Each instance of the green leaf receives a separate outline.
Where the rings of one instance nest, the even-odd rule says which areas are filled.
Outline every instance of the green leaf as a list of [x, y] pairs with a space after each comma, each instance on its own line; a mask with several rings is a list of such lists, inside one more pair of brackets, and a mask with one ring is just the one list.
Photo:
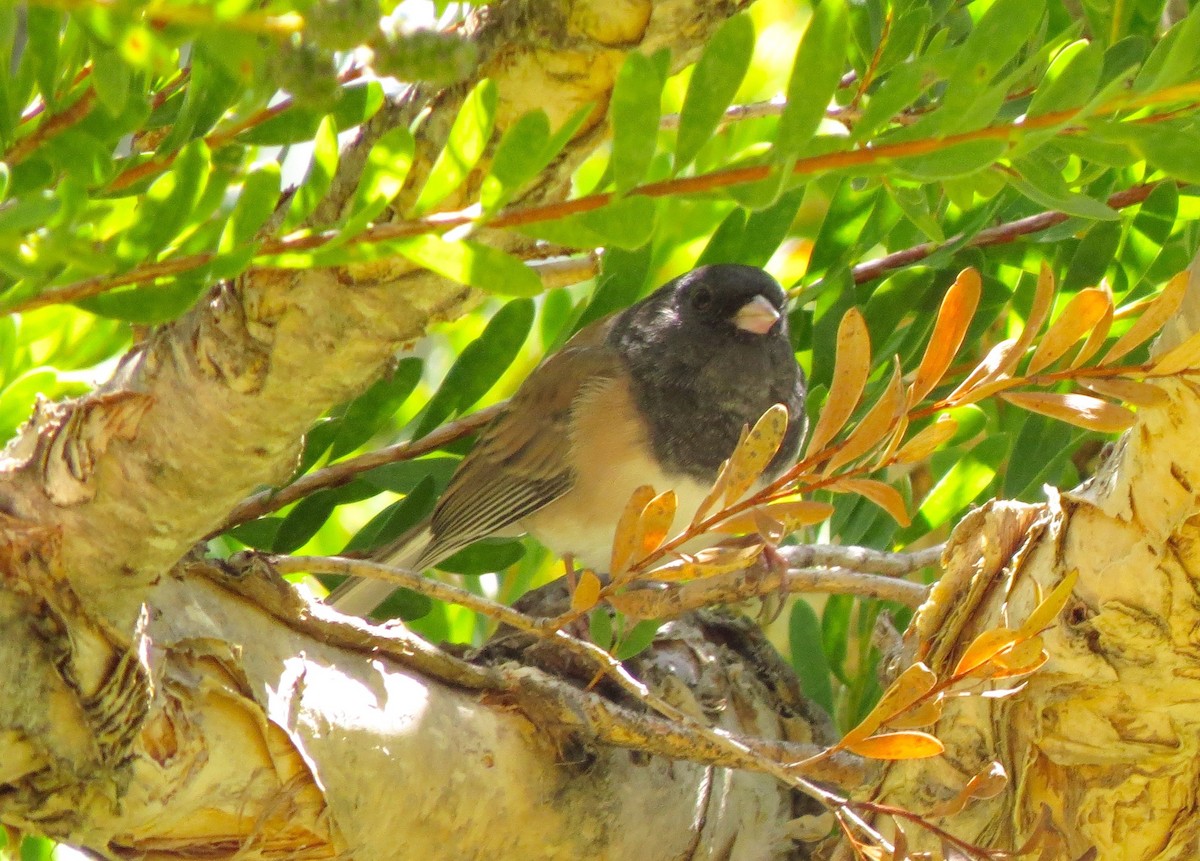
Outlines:
[[431, 513], [436, 502], [433, 481], [427, 478], [401, 500], [389, 506], [374, 517], [350, 539], [343, 551], [345, 553], [367, 551], [384, 546], [407, 532]]
[[1034, 92], [1027, 114], [1030, 119], [1048, 113], [1080, 107], [1090, 99], [1099, 83], [1104, 59], [1101, 47], [1097, 43], [1078, 40], [1063, 48], [1053, 59], [1042, 81]]
[[662, 624], [660, 620], [643, 620], [634, 625], [621, 636], [613, 656], [622, 662], [639, 654], [651, 645]]
[[[575, 135], [595, 108], [590, 101], [578, 108], [552, 136], [549, 132], [549, 120], [542, 109], [525, 114], [506, 132], [497, 147], [492, 163], [491, 172], [482, 184], [480, 200], [485, 212], [493, 212], [503, 206], [527, 183], [540, 173], [562, 150]], [[545, 136], [542, 135], [542, 118], [545, 118]]]
[[485, 178], [481, 190], [480, 201], [485, 211], [493, 211], [501, 205], [505, 198], [530, 179], [543, 167], [542, 158], [550, 140], [550, 122], [545, 110], [540, 108], [522, 115], [505, 132], [496, 148], [489, 175]]
[[431, 233], [396, 241], [395, 249], [412, 262], [457, 282], [500, 295], [533, 296], [543, 291], [541, 281], [537, 274], [518, 259], [495, 247], [470, 240], [449, 241]]
[[249, 547], [268, 552], [272, 552], [280, 526], [285, 518], [279, 517], [263, 517], [234, 527], [225, 534]]
[[390, 419], [402, 403], [409, 397], [420, 381], [423, 365], [422, 360], [410, 357], [400, 361], [392, 372], [374, 383], [367, 391], [351, 402], [340, 420], [337, 433], [333, 440], [329, 456], [331, 461], [350, 453], [364, 444], [376, 433], [384, 422]]
[[281, 171], [277, 162], [265, 162], [246, 175], [236, 203], [223, 231], [218, 247], [219, 252], [227, 253], [240, 246], [253, 240], [259, 230], [273, 213], [278, 203], [281, 190]]
[[951, 144], [933, 153], [896, 159], [896, 167], [914, 179], [929, 182], [970, 174], [989, 166], [1003, 155], [1008, 145], [1002, 140], [984, 139]]
[[1152, 127], [1145, 130], [1145, 134], [1134, 144], [1151, 164], [1174, 179], [1191, 183], [1200, 182], [1200, 162], [1197, 158], [1197, 154], [1200, 150], [1200, 133], [1193, 129], [1184, 129], [1164, 127]]
[[141, 197], [138, 209], [138, 219], [122, 237], [116, 251], [118, 257], [131, 264], [144, 262], [172, 242], [189, 221], [206, 187], [211, 166], [211, 153], [203, 140], [196, 139], [180, 151], [171, 169], [156, 180]]
[[313, 212], [328, 192], [337, 169], [339, 156], [336, 124], [331, 117], [326, 117], [319, 122], [313, 144], [312, 157], [308, 173], [293, 195], [285, 223], [288, 228], [294, 228], [304, 222]]
[[414, 434], [418, 438], [425, 435], [451, 415], [465, 411], [485, 395], [516, 358], [532, 326], [535, 307], [530, 299], [518, 299], [506, 303], [492, 318], [482, 333], [463, 350], [426, 408]]
[[610, 164], [618, 194], [624, 194], [639, 184], [655, 155], [663, 82], [657, 63], [646, 55], [634, 51], [629, 53], [617, 76], [612, 93], [609, 111], [612, 129], [612, 152]]
[[560, 219], [522, 226], [520, 230], [526, 234], [558, 244], [580, 248], [612, 247], [631, 250], [644, 246], [654, 234], [657, 216], [657, 207], [652, 199], [638, 194], [615, 200], [600, 209]]
[[674, 165], [676, 173], [691, 163], [716, 130], [746, 75], [754, 49], [755, 35], [753, 22], [748, 14], [739, 14], [728, 19], [712, 37], [695, 66], [680, 114]]
[[823, 647], [821, 623], [810, 604], [801, 598], [793, 603], [789, 624], [789, 641], [792, 666], [799, 678], [805, 694], [829, 713], [833, 715], [833, 694], [831, 680], [832, 672]]
[[1122, 231], [1120, 223], [1116, 221], [1103, 221], [1091, 225], [1075, 250], [1061, 282], [1060, 293], [1069, 295], [1081, 289], [1097, 285], [1103, 277], [1116, 252], [1120, 242]]
[[870, 139], [872, 135], [918, 98], [930, 86], [925, 69], [922, 64], [910, 63], [896, 67], [880, 85], [876, 91], [868, 96], [860, 119], [852, 128], [850, 140], [859, 143]]
[[492, 135], [498, 98], [496, 86], [490, 79], [483, 79], [467, 95], [451, 129], [445, 145], [434, 164], [414, 207], [414, 213], [420, 215], [430, 211], [461, 185], [482, 156]]
[[612, 622], [611, 611], [605, 606], [597, 607], [589, 613], [589, 635], [592, 642], [601, 648], [607, 650], [612, 648], [614, 635]]
[[976, 24], [958, 51], [958, 59], [948, 81], [943, 110], [951, 114], [961, 109], [966, 109], [993, 80], [998, 72], [1012, 62], [1031, 38], [1046, 12], [1046, 5], [1025, 0], [996, 0], [987, 10]]
[[363, 230], [383, 212], [401, 189], [412, 165], [415, 149], [415, 141], [410, 131], [405, 126], [397, 126], [384, 134], [371, 148], [350, 208], [350, 217], [341, 229], [341, 235], [349, 239]]
[[652, 254], [650, 245], [645, 245], [637, 250], [611, 249], [606, 251], [601, 261], [601, 267], [594, 291], [585, 311], [575, 323], [575, 331], [593, 321], [627, 307], [642, 296], [650, 273]]
[[526, 551], [524, 545], [517, 539], [483, 539], [439, 562], [437, 566], [439, 570], [469, 576], [480, 576], [484, 574], [503, 571], [523, 558]]
[[[311, 108], [293, 106], [241, 133], [237, 139], [241, 143], [264, 146], [282, 146], [311, 140], [315, 136], [322, 121], [326, 116], [324, 112]], [[377, 112], [384, 102], [383, 90], [378, 81], [354, 82], [342, 88], [342, 97], [329, 115], [337, 132], [345, 130], [362, 124]]]
[[131, 94], [132, 71], [117, 51], [97, 47], [92, 54], [93, 65], [91, 82], [100, 103], [110, 115], [117, 117], [123, 112]]
[[1000, 464], [1008, 453], [1009, 439], [1006, 434], [998, 434], [990, 437], [968, 451], [956, 455], [954, 465], [944, 474], [921, 504], [911, 529], [923, 534], [959, 516], [978, 497], [990, 488], [997, 475]]
[[1105, 203], [1070, 190], [1059, 171], [1049, 162], [1036, 154], [1012, 160], [1012, 164], [1018, 173], [1006, 175], [1009, 182], [1023, 194], [1043, 206], [1073, 215], [1096, 220], [1118, 220], [1121, 215]]
[[815, 133], [838, 86], [846, 64], [846, 52], [849, 35], [848, 17], [843, 0], [824, 0], [816, 8], [797, 49], [787, 89], [787, 103], [779, 122], [774, 143], [774, 158], [778, 164], [789, 165], [798, 155]]
[[407, 461], [400, 461], [377, 467], [362, 474], [361, 479], [367, 482], [380, 491], [388, 491], [400, 494], [407, 494], [414, 490], [416, 486], [426, 479], [431, 479], [439, 496], [461, 461], [458, 457], [440, 455]]
[[1200, 7], [1194, 7], [1183, 20], [1173, 26], [1153, 50], [1134, 82], [1133, 88], [1135, 92], [1150, 92], [1163, 89], [1189, 80], [1200, 56]]

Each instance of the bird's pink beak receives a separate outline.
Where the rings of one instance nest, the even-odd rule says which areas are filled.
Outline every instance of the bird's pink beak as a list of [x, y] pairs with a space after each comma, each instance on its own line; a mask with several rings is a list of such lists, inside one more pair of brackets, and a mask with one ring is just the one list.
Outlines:
[[760, 335], [766, 334], [780, 318], [780, 313], [763, 295], [758, 295], [741, 307], [733, 317], [734, 324], [741, 330]]

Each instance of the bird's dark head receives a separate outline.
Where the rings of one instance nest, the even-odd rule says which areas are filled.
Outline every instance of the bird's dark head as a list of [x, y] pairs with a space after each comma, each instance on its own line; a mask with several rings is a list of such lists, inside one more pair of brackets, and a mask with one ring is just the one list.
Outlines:
[[786, 340], [787, 322], [785, 314], [786, 294], [777, 281], [764, 271], [756, 267], [733, 264], [716, 264], [697, 268], [676, 279], [663, 288], [671, 296], [670, 309], [682, 325], [717, 335], [734, 336], [740, 339], [752, 339], [762, 335], [782, 335]]

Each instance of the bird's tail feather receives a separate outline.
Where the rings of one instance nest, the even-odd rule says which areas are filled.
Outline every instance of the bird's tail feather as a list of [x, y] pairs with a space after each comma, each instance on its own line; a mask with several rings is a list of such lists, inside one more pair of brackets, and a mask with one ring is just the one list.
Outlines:
[[[335, 588], [326, 599], [326, 603], [345, 613], [364, 616], [368, 615], [386, 600], [398, 587], [389, 581], [356, 578], [352, 577]], [[432, 537], [428, 524], [420, 524], [371, 556], [372, 560], [392, 566], [416, 571], [418, 565], [422, 568], [434, 563], [426, 560]]]

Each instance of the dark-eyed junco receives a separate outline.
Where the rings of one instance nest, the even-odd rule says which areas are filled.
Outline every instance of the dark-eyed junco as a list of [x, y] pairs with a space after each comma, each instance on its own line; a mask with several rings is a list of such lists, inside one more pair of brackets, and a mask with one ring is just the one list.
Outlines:
[[[784, 289], [769, 275], [756, 267], [725, 264], [700, 267], [671, 281], [639, 303], [585, 327], [531, 373], [502, 412], [481, 433], [471, 452], [464, 458], [421, 532], [377, 552], [376, 559], [414, 570], [428, 568], [475, 541], [491, 535], [530, 533], [558, 555], [571, 555], [580, 565], [603, 571], [609, 560], [615, 527], [632, 492], [643, 484], [678, 494], [676, 524], [686, 524], [710, 488], [721, 465], [735, 448], [741, 431], [777, 402], [787, 406], [790, 421], [785, 439], [763, 478], [773, 478], [794, 461], [805, 431], [805, 382], [789, 341]], [[380, 581], [359, 581], [334, 591], [331, 601], [346, 612], [369, 614], [394, 588]]]

